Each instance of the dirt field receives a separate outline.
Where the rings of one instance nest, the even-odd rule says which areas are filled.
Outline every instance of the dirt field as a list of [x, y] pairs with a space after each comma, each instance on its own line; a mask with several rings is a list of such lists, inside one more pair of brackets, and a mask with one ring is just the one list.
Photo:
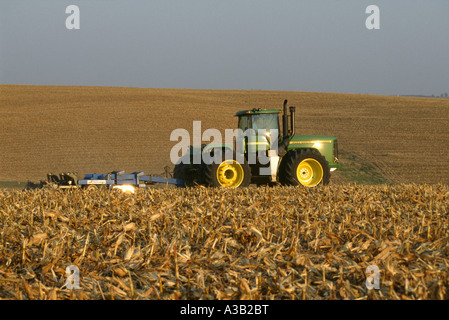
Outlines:
[[284, 99], [297, 107], [296, 134], [322, 134], [338, 136], [342, 169], [331, 177], [331, 183], [352, 182], [367, 183], [449, 183], [449, 99], [443, 99], [324, 93], [208, 90], [183, 90], [128, 88], [45, 86], [19, 86], [1, 85], [0, 90], [0, 181], [23, 181], [44, 179], [47, 172], [76, 171], [80, 173], [103, 173], [115, 170], [138, 171], [154, 174], [161, 174], [167, 165], [173, 167], [169, 155], [171, 148], [177, 143], [169, 141], [172, 129], [183, 128], [192, 131], [192, 120], [202, 120], [202, 131], [208, 128], [226, 129], [236, 127], [235, 111], [256, 107], [268, 108], [281, 107]]

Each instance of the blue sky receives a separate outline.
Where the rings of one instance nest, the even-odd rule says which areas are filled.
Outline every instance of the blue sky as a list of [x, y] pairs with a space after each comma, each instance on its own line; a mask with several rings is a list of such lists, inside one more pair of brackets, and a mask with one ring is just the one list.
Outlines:
[[[0, 5], [0, 84], [72, 85], [88, 85], [163, 88], [287, 90], [402, 95], [411, 94], [438, 95], [449, 91], [449, 0], [398, 0], [394, 1], [334, 0], [230, 0], [226, 1], [206, 0], [151, 0], [109, 1], [1, 0]], [[80, 30], [67, 30], [65, 23], [68, 16], [65, 12], [68, 5], [77, 5], [80, 10]], [[380, 30], [367, 30], [365, 22], [369, 15], [364, 10], [370, 5], [377, 5], [380, 10]]]

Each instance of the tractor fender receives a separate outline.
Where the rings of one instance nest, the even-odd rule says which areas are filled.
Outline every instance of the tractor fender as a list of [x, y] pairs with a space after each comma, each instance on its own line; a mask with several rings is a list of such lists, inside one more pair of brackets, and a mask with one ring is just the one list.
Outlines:
[[[202, 151], [202, 158], [203, 162], [207, 164], [211, 161], [210, 157], [214, 157], [214, 150], [219, 150], [223, 155], [227, 155], [231, 157], [233, 157], [233, 148], [231, 145], [227, 144], [210, 144], [206, 146], [205, 146]], [[220, 161], [218, 160], [214, 159], [216, 160], [214, 161]]]
[[231, 151], [233, 151], [233, 146], [229, 144], [207, 144], [202, 150], [203, 153], [207, 152], [211, 152], [214, 149], [219, 149], [224, 150], [228, 149]]

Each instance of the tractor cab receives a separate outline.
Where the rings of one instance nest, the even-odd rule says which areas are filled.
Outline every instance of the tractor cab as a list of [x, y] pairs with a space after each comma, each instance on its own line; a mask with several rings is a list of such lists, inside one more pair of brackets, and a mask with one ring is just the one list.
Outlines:
[[269, 149], [271, 143], [276, 141], [271, 141], [271, 138], [279, 139], [279, 116], [280, 110], [274, 109], [264, 110], [260, 109], [245, 110], [237, 112], [236, 115], [238, 118], [238, 128], [243, 135], [236, 140], [237, 150], [243, 153], [249, 152], [250, 153], [261, 151], [265, 151]]
[[253, 129], [256, 130], [260, 129], [264, 129], [268, 131], [271, 129], [275, 129], [279, 130], [279, 120], [278, 115], [281, 110], [269, 110], [253, 109], [251, 110], [240, 111], [235, 114], [239, 117], [238, 124], [238, 128], [242, 130], [243, 132], [249, 129]]

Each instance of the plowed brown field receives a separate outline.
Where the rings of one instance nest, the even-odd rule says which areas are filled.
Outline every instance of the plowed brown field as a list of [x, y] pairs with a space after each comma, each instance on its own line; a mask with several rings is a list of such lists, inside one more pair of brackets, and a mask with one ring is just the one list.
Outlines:
[[155, 89], [95, 87], [45, 86], [25, 86], [1, 85], [0, 90], [0, 181], [23, 181], [44, 179], [47, 172], [76, 171], [81, 174], [88, 173], [103, 173], [115, 170], [138, 171], [159, 175], [167, 165], [173, 167], [168, 154], [176, 142], [170, 141], [170, 133], [178, 127], [192, 131], [192, 120], [202, 120], [202, 131], [208, 128], [222, 129], [236, 127], [235, 111], [256, 107], [268, 108], [281, 107], [284, 98], [297, 107], [296, 134], [320, 134], [338, 136], [342, 169], [331, 177], [331, 183], [351, 181], [365, 183], [403, 182], [408, 183], [449, 183], [449, 99], [301, 92]]

